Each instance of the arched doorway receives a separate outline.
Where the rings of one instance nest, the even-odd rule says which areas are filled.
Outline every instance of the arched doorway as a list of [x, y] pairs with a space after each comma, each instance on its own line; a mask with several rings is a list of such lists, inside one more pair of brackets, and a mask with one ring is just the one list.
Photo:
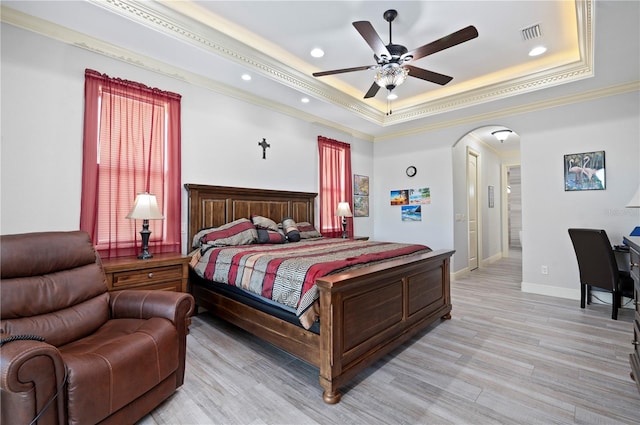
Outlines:
[[[477, 266], [481, 267], [486, 264], [510, 255], [510, 248], [514, 247], [519, 248], [521, 223], [520, 182], [520, 136], [514, 131], [502, 125], [490, 125], [477, 128], [464, 135], [453, 146], [454, 227], [454, 244], [456, 252], [452, 267], [453, 273], [465, 273], [475, 269], [474, 250], [477, 250]], [[505, 130], [501, 140], [495, 135], [498, 130]], [[470, 168], [470, 157], [476, 163]], [[470, 176], [470, 169], [474, 170], [475, 176]], [[474, 202], [478, 209], [472, 209]]]

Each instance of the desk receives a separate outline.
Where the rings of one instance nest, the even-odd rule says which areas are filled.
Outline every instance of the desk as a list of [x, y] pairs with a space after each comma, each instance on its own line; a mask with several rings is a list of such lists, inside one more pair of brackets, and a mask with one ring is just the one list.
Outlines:
[[622, 245], [624, 246], [614, 245], [614, 253], [618, 268], [618, 270], [629, 272], [630, 270], [630, 250], [628, 246]]
[[633, 351], [630, 355], [631, 376], [635, 381], [640, 393], [640, 270], [640, 237], [624, 237], [624, 242], [630, 249], [630, 274], [634, 281], [634, 305], [635, 313], [633, 327], [634, 332], [633, 345]]

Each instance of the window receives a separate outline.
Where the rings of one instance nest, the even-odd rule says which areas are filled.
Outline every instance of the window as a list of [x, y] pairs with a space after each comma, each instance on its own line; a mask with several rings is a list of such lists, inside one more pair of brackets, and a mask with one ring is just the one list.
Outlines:
[[156, 195], [164, 220], [150, 220], [149, 225], [152, 234], [148, 245], [153, 253], [180, 252], [180, 196], [180, 95], [146, 87], [142, 84], [110, 77], [87, 68], [85, 72], [85, 103], [83, 157], [83, 173], [80, 228], [88, 232], [102, 258], [109, 258], [134, 255], [139, 252], [141, 223], [126, 218], [138, 193], [148, 192]]
[[[339, 202], [348, 202], [351, 210], [353, 212], [352, 199], [351, 160], [349, 144], [318, 136], [319, 156], [320, 184], [320, 233], [326, 237], [342, 237], [342, 226], [340, 217], [334, 215]], [[347, 218], [347, 230], [349, 235], [353, 235], [353, 218]]]

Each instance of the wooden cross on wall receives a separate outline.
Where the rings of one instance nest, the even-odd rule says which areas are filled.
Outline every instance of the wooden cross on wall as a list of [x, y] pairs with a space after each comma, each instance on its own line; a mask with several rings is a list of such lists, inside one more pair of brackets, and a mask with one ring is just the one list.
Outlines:
[[267, 143], [265, 138], [263, 138], [262, 141], [257, 144], [262, 147], [263, 151], [263, 155], [262, 158], [265, 159], [266, 159], [266, 148], [269, 148], [270, 146], [271, 145]]

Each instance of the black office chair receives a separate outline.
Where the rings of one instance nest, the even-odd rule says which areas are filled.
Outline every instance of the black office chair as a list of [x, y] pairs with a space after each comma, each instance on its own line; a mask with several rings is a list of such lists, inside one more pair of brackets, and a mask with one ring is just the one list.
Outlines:
[[585, 297], [589, 305], [591, 301], [591, 286], [612, 292], [612, 319], [617, 320], [618, 309], [621, 305], [622, 296], [633, 298], [633, 281], [628, 272], [618, 270], [614, 253], [608, 237], [604, 230], [594, 229], [570, 229], [568, 230], [576, 255], [579, 268], [581, 287], [581, 308], [585, 308]]

